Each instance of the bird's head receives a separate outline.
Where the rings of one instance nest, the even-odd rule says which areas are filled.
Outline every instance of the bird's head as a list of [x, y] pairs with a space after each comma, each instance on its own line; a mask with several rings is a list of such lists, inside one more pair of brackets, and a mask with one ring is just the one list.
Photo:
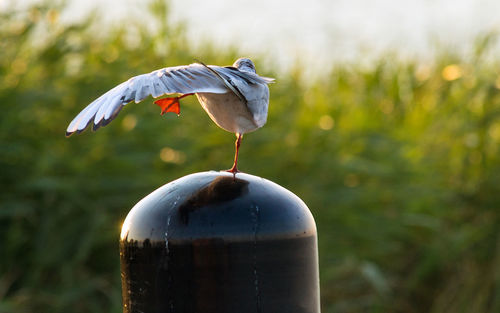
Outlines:
[[240, 70], [241, 71], [245, 71], [249, 72], [256, 73], [255, 67], [253, 62], [249, 59], [247, 58], [240, 58], [234, 62], [233, 66]]

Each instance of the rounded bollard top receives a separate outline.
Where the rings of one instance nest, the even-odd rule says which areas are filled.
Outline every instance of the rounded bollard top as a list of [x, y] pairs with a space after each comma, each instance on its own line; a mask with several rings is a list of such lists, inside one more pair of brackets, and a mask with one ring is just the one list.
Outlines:
[[266, 179], [239, 172], [234, 178], [232, 173], [210, 171], [186, 175], [159, 188], [147, 196], [134, 206], [125, 219], [121, 233], [121, 241], [156, 242], [160, 241], [179, 242], [211, 238], [221, 238], [232, 241], [243, 241], [254, 240], [257, 236], [259, 240], [274, 239], [291, 239], [316, 235], [316, 226], [311, 213], [302, 200], [286, 189]]
[[318, 257], [316, 229], [313, 217], [303, 201], [286, 189], [266, 179], [238, 172], [235, 178], [231, 173], [211, 171], [193, 174], [180, 178], [159, 188], [136, 204], [129, 213], [122, 228], [120, 247], [123, 304], [124, 312], [167, 313], [253, 313], [257, 312], [288, 313], [320, 313]]

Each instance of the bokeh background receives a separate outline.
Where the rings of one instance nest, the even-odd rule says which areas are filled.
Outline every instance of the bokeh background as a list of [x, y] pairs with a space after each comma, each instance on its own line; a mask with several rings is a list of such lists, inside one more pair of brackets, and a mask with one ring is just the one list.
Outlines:
[[[241, 170], [272, 180], [293, 191], [307, 203], [316, 219], [319, 235], [322, 312], [500, 312], [500, 64], [496, 31], [478, 33], [457, 50], [437, 43], [425, 57], [410, 57], [391, 50], [371, 56], [370, 51], [360, 52], [350, 61], [308, 66], [297, 51], [291, 51], [286, 66], [262, 53], [250, 54], [260, 74], [278, 78], [272, 86], [268, 125], [256, 132], [245, 136], [240, 155]], [[216, 127], [194, 99], [184, 99], [181, 116], [161, 115], [151, 99], [127, 106], [113, 123], [95, 133], [88, 132], [66, 139], [63, 132], [71, 119], [93, 99], [129, 77], [162, 67], [192, 63], [195, 58], [210, 64], [230, 64], [241, 54], [236, 45], [217, 46], [209, 37], [201, 37], [193, 44], [185, 24], [172, 19], [170, 2], [153, 1], [143, 6], [142, 18], [122, 18], [121, 23], [101, 24], [103, 13], [95, 12], [76, 19], [60, 20], [67, 6], [50, 2], [30, 4], [21, 9], [3, 5], [0, 18], [0, 312], [121, 313], [121, 297], [118, 248], [119, 230], [128, 211], [136, 202], [162, 184], [193, 172], [228, 168], [232, 164], [234, 136]]]

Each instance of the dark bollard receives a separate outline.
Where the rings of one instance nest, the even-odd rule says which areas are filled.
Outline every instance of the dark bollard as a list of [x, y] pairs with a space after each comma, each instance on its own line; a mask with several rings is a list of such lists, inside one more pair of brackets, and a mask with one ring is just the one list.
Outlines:
[[186, 176], [163, 186], [140, 201], [129, 213], [122, 228], [120, 246], [123, 303], [124, 313], [250, 313], [285, 313], [320, 312], [317, 240], [315, 222], [307, 206], [295, 194], [272, 182], [249, 174], [238, 173], [235, 180], [232, 174], [223, 172], [204, 172]]

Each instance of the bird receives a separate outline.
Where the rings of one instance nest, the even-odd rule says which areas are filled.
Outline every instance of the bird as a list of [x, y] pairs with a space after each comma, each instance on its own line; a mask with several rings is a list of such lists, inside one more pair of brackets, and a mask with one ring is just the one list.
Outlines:
[[213, 122], [221, 128], [236, 135], [234, 160], [233, 165], [228, 171], [234, 175], [238, 172], [238, 154], [243, 135], [256, 130], [264, 126], [267, 120], [269, 101], [269, 91], [268, 84], [273, 83], [276, 79], [257, 75], [254, 62], [247, 58], [239, 58], [230, 66], [207, 65], [199, 61], [192, 64], [164, 68], [133, 77], [113, 88], [99, 97], [82, 110], [71, 122], [67, 128], [66, 133], [67, 138], [74, 133], [82, 133], [91, 123], [94, 131], [108, 124], [115, 119], [123, 107], [133, 101], [137, 104], [150, 95], [154, 98], [168, 95], [153, 102], [161, 107], [161, 115], [168, 112], [180, 114], [180, 99], [188, 96], [195, 95], [201, 105]]

